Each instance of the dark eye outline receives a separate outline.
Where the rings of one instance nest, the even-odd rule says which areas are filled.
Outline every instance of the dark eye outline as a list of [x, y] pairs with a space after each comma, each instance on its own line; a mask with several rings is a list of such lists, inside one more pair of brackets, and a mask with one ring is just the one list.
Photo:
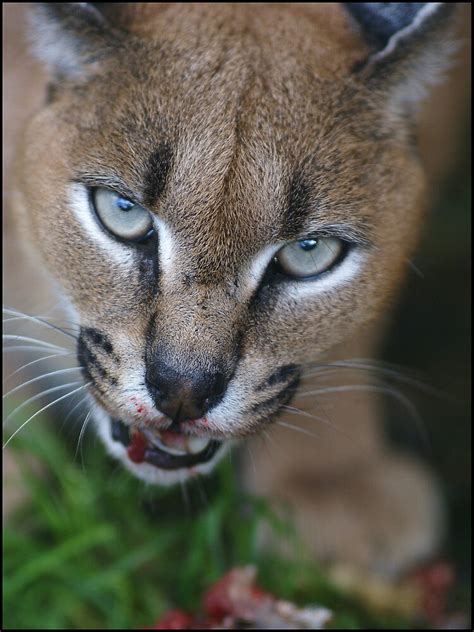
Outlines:
[[120, 236], [110, 230], [103, 222], [97, 210], [95, 202], [95, 194], [98, 189], [106, 189], [118, 195], [133, 205], [143, 206], [138, 203], [123, 195], [119, 192], [109, 187], [87, 187], [89, 202], [97, 222], [102, 229], [110, 236], [117, 241], [123, 244], [135, 246], [144, 246], [149, 244], [157, 236], [157, 232], [154, 227], [150, 229], [146, 235], [136, 239], [127, 239]]
[[[314, 281], [334, 271], [342, 262], [353, 248], [356, 245], [337, 236], [326, 234], [328, 235], [309, 235], [283, 245], [273, 257], [269, 265], [265, 274], [266, 281], [263, 285], [267, 285], [272, 282], [281, 281], [303, 282]], [[278, 258], [278, 253], [284, 248], [294, 243], [310, 240], [324, 239], [329, 238], [338, 239], [342, 246], [341, 251], [332, 264], [319, 273], [306, 276], [294, 276], [284, 270]]]

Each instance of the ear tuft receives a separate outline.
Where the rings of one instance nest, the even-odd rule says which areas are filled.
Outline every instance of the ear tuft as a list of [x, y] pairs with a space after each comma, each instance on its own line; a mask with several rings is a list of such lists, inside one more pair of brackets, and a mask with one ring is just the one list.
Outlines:
[[31, 46], [33, 52], [57, 78], [79, 78], [86, 74], [89, 66], [109, 52], [112, 44], [111, 30], [102, 13], [91, 3], [38, 3], [33, 6], [29, 16], [29, 26]]
[[427, 3], [343, 3], [346, 9], [358, 23], [362, 29], [365, 38], [369, 44], [374, 46], [379, 50], [385, 47], [391, 37], [400, 30], [412, 24], [417, 14]]
[[356, 70], [360, 76], [371, 88], [389, 91], [393, 103], [402, 106], [407, 103], [413, 104], [425, 96], [427, 86], [437, 82], [451, 63], [453, 53], [458, 49], [452, 33], [454, 24], [452, 16], [455, 12], [456, 3], [434, 3], [344, 3], [345, 8], [356, 22], [365, 40], [372, 48], [371, 54], [359, 64]]

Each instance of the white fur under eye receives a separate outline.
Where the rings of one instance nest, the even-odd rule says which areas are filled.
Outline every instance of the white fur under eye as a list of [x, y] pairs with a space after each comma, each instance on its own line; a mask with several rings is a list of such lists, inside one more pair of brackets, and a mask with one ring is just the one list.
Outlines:
[[340, 258], [344, 248], [343, 242], [340, 239], [328, 237], [321, 238], [309, 238], [296, 241], [285, 246], [277, 253], [276, 259], [281, 268], [284, 273], [291, 277], [301, 279], [314, 277], [330, 269]]
[[323, 275], [313, 282], [302, 282], [297, 279], [292, 283], [287, 283], [282, 286], [282, 300], [285, 301], [289, 298], [296, 300], [311, 300], [324, 293], [329, 292], [348, 284], [361, 272], [367, 260], [367, 253], [358, 248], [350, 248], [347, 254], [331, 272]]
[[114, 191], [104, 188], [97, 188], [92, 193], [94, 208], [99, 219], [106, 229], [114, 235], [127, 241], [138, 241], [146, 239], [149, 234], [153, 229], [153, 221], [150, 212], [141, 206], [130, 201]]
[[77, 184], [73, 184], [70, 189], [69, 198], [69, 205], [72, 212], [88, 239], [94, 242], [108, 258], [112, 257], [115, 265], [129, 269], [135, 264], [134, 255], [130, 248], [114, 239], [109, 233], [102, 228], [91, 210], [91, 206], [87, 189], [84, 185]]

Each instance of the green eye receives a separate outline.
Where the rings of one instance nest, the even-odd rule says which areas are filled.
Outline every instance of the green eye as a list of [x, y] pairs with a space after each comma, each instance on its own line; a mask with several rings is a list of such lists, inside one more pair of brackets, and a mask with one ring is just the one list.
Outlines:
[[150, 212], [141, 206], [123, 197], [118, 193], [106, 188], [97, 188], [93, 190], [92, 198], [94, 207], [97, 215], [101, 222], [108, 231], [117, 237], [124, 240], [135, 242], [143, 241], [153, 235], [153, 220]]
[[316, 276], [330, 269], [335, 263], [339, 261], [345, 249], [345, 245], [343, 241], [336, 238], [324, 237], [322, 238], [309, 238], [296, 241], [285, 246], [278, 252], [275, 258], [282, 271], [290, 277], [303, 279]]

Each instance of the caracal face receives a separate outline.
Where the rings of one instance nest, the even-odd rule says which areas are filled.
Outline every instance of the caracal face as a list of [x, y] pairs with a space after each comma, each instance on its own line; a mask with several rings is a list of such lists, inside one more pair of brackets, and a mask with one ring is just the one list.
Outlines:
[[[107, 449], [138, 477], [154, 483], [173, 483], [210, 470], [234, 440], [261, 432], [293, 397], [304, 370], [378, 314], [396, 290], [417, 236], [423, 205], [423, 178], [413, 140], [417, 84], [435, 55], [443, 56], [438, 40], [444, 8], [426, 5], [371, 45], [352, 14], [340, 5], [155, 5], [131, 5], [105, 16], [86, 3], [38, 8], [35, 26], [38, 52], [53, 71], [48, 101], [29, 124], [21, 159], [19, 208], [24, 235], [32, 240], [67, 300], [79, 329], [77, 353], [94, 407], [94, 419]], [[407, 72], [407, 55], [414, 71]]]

